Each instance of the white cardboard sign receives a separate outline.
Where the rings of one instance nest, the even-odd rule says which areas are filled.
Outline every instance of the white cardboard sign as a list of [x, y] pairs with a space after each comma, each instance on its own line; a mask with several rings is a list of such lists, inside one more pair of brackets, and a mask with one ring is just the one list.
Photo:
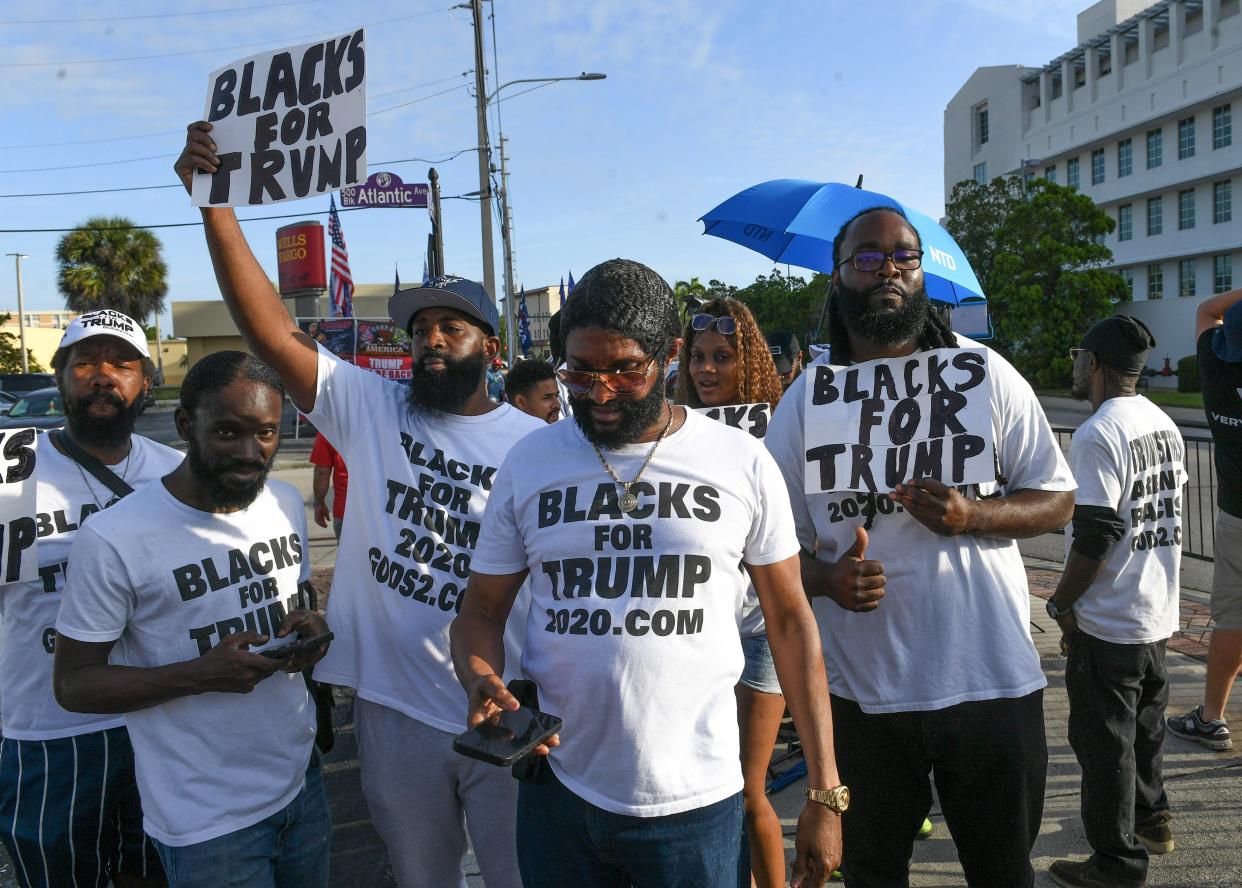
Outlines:
[[221, 163], [218, 172], [195, 174], [192, 185], [193, 206], [243, 206], [268, 204], [332, 192], [366, 180], [366, 92], [364, 29], [331, 39], [251, 56], [211, 73], [204, 119], [213, 124], [212, 135]]
[[38, 436], [34, 428], [0, 429], [0, 584], [35, 580], [38, 576], [36, 475]]
[[883, 359], [844, 367], [815, 363], [808, 368], [804, 433], [805, 459], [804, 483], [807, 494], [835, 491], [891, 492], [897, 484], [928, 476], [951, 486], [995, 481], [994, 445], [991, 412], [991, 385], [986, 348], [959, 348], [922, 351], [903, 358]]
[[725, 424], [746, 431], [754, 437], [764, 439], [771, 417], [771, 406], [765, 402], [756, 403], [697, 408], [696, 411]]

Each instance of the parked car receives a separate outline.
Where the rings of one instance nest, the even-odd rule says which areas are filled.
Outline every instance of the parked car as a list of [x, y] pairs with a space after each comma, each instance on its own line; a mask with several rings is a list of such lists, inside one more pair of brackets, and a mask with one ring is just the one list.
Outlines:
[[30, 427], [48, 429], [61, 428], [66, 423], [59, 389], [53, 386], [25, 393], [17, 402], [13, 404], [7, 415], [0, 418], [0, 428], [11, 428]]
[[49, 373], [0, 373], [0, 391], [21, 395], [33, 391], [56, 385], [54, 376]]

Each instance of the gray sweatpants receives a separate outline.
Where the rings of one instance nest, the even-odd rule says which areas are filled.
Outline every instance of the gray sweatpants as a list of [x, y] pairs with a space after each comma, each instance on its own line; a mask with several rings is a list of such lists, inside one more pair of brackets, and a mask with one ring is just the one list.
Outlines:
[[355, 697], [354, 721], [358, 744], [363, 792], [374, 823], [385, 844], [400, 888], [466, 888], [462, 862], [467, 846], [467, 832], [487, 888], [520, 888], [515, 835], [517, 783], [508, 770], [460, 755], [451, 749], [453, 735], [429, 726], [391, 708]]

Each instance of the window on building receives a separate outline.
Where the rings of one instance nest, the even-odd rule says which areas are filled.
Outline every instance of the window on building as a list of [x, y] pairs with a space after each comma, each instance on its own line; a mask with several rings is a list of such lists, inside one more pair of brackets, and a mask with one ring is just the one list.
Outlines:
[[1086, 81], [1086, 69], [1085, 62], [1081, 57], [1072, 64], [1073, 79], [1074, 87], [1076, 89], [1083, 87]]
[[1076, 189], [1080, 186], [1079, 163], [1079, 158], [1075, 157], [1067, 160], [1067, 186]]
[[1163, 298], [1163, 269], [1161, 265], [1157, 264], [1147, 265], [1147, 276], [1148, 280], [1147, 295], [1147, 299], [1159, 299]]
[[1219, 18], [1223, 19], [1229, 17], [1239, 14], [1240, 5], [1239, 0], [1220, 0]]
[[987, 104], [986, 102], [974, 107], [975, 143], [977, 147], [988, 143], [989, 139], [989, 117]]
[[1147, 235], [1152, 236], [1162, 234], [1162, 197], [1158, 197], [1149, 198], [1147, 202]]
[[1104, 183], [1105, 173], [1105, 150], [1103, 148], [1093, 150], [1091, 156], [1091, 177], [1092, 185], [1098, 185]]
[[1051, 99], [1061, 98], [1063, 91], [1062, 79], [1058, 70], [1050, 78]]
[[1183, 36], [1188, 36], [1201, 31], [1203, 26], [1203, 12], [1202, 7], [1191, 9], [1188, 4], [1185, 16], [1185, 22], [1183, 32]]
[[1123, 34], [1123, 42], [1124, 46], [1123, 55], [1123, 65], [1130, 65], [1138, 60], [1139, 50], [1139, 41], [1137, 32], [1137, 28], [1133, 28]]
[[1128, 297], [1133, 300], [1134, 292], [1134, 273], [1132, 268], [1124, 268], [1119, 271], [1120, 276], [1123, 280], [1127, 288]]
[[1055, 184], [1057, 181], [1057, 169], [1055, 165], [1045, 166], [1044, 177], [1048, 182]]
[[1178, 121], [1178, 160], [1187, 159], [1195, 155], [1195, 121], [1192, 116]]
[[1156, 25], [1154, 29], [1153, 38], [1153, 51], [1158, 51], [1168, 47], [1170, 42], [1169, 26], [1167, 20]]
[[1178, 226], [1179, 230], [1191, 229], [1195, 227], [1195, 194], [1194, 189], [1179, 190], [1178, 201]]
[[1162, 129], [1155, 129], [1147, 132], [1146, 137], [1147, 159], [1147, 168], [1152, 169], [1158, 167], [1162, 164]]
[[1227, 254], [1213, 256], [1213, 294], [1219, 294], [1232, 289], [1232, 256]]
[[976, 184], [983, 185], [987, 184], [987, 175], [986, 162], [982, 162], [974, 165], [973, 172], [973, 177]]
[[1187, 259], [1179, 261], [1179, 297], [1192, 297], [1196, 295], [1195, 265], [1194, 259]]
[[1133, 167], [1133, 161], [1132, 140], [1128, 138], [1118, 142], [1118, 177], [1125, 177], [1131, 175]]
[[1218, 149], [1230, 146], [1232, 141], [1231, 108], [1230, 103], [1213, 109], [1213, 148]]
[[1097, 72], [1099, 77], [1103, 77], [1111, 73], [1112, 67], [1112, 61], [1111, 52], [1106, 48], [1098, 52], [1098, 65]]
[[1131, 204], [1126, 204], [1118, 207], [1118, 239], [1121, 241], [1128, 241], [1132, 239], [1133, 235], [1133, 223], [1132, 212], [1133, 208]]
[[1231, 201], [1231, 179], [1213, 183], [1213, 220], [1214, 224], [1230, 222], [1232, 218]]

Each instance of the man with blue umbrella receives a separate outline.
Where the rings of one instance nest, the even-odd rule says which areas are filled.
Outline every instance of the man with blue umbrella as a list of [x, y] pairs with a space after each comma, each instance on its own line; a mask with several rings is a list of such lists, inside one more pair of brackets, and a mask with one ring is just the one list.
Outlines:
[[[843, 820], [845, 877], [851, 888], [906, 886], [914, 836], [931, 805], [930, 774], [970, 886], [1033, 886], [1029, 855], [1041, 822], [1047, 759], [1042, 706], [1044, 678], [1028, 628], [1030, 595], [1016, 540], [1064, 527], [1073, 512], [1073, 481], [1032, 389], [1002, 357], [956, 336], [931, 313], [922, 265], [928, 245], [902, 210], [890, 202], [863, 208], [824, 242], [836, 291], [827, 317], [831, 353], [814, 362], [791, 386], [772, 420], [766, 441], [789, 487], [801, 544], [804, 582], [820, 626], [830, 683], [839, 767], [854, 796], [851, 811]], [[895, 416], [894, 400], [935, 391], [941, 404], [957, 403], [961, 393], [939, 379], [945, 366], [978, 367], [980, 426], [973, 429], [995, 455], [979, 484], [962, 484], [954, 464], [900, 463], [901, 476], [859, 485], [848, 473], [831, 475], [807, 446], [821, 406], [848, 388], [852, 368], [865, 364], [873, 370], [874, 391], [854, 393], [870, 412]]]

